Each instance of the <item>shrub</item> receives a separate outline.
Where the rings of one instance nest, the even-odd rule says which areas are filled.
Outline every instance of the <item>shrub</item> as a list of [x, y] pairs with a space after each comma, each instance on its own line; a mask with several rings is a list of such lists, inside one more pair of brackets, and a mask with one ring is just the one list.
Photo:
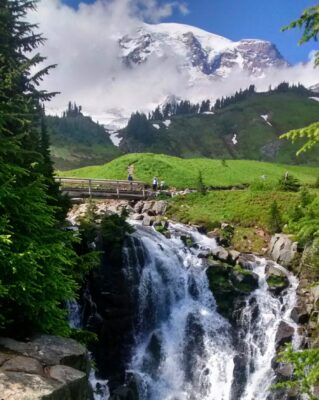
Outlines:
[[292, 175], [291, 175], [287, 173], [279, 179], [277, 187], [278, 187], [278, 190], [285, 191], [298, 192], [301, 186], [299, 180]]
[[206, 194], [207, 190], [207, 189], [203, 181], [202, 174], [202, 173], [203, 172], [199, 171], [197, 179], [197, 188], [198, 192], [202, 194]]
[[282, 231], [283, 224], [281, 214], [276, 201], [274, 201], [271, 205], [268, 218], [268, 224], [271, 232], [273, 233], [277, 233]]

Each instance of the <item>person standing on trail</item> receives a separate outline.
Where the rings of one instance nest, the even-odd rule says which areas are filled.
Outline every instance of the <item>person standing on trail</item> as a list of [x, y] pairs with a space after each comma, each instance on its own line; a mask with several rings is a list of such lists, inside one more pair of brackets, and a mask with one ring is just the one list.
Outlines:
[[152, 187], [155, 192], [157, 190], [158, 182], [157, 178], [155, 177], [154, 176], [152, 183]]
[[128, 180], [130, 184], [130, 189], [132, 192], [132, 187], [133, 177], [129, 172], [128, 179]]

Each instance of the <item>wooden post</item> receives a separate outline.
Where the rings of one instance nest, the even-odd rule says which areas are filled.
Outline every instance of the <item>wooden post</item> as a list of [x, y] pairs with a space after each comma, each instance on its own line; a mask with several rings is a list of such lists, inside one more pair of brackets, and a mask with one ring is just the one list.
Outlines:
[[91, 179], [89, 179], [89, 194], [90, 200], [92, 197], [92, 190], [91, 183]]
[[118, 200], [120, 197], [119, 183], [119, 181], [117, 181], [117, 182], [117, 194]]

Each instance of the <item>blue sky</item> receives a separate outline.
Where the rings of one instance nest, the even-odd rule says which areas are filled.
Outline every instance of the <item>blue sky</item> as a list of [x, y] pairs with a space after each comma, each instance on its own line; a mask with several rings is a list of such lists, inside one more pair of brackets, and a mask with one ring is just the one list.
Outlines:
[[[190, 12], [187, 16], [176, 13], [164, 21], [169, 22], [178, 22], [193, 25], [234, 40], [239, 40], [245, 38], [257, 38], [271, 41], [276, 44], [278, 48], [283, 55], [289, 62], [294, 63], [307, 60], [309, 52], [319, 48], [318, 43], [314, 42], [300, 46], [297, 43], [301, 33], [297, 30], [284, 33], [280, 32], [280, 28], [299, 16], [305, 8], [315, 5], [317, 1], [301, 0], [186, 0]], [[64, 3], [76, 7], [81, 2], [92, 3], [96, 0], [63, 0]], [[158, 1], [164, 3], [165, 0]]]

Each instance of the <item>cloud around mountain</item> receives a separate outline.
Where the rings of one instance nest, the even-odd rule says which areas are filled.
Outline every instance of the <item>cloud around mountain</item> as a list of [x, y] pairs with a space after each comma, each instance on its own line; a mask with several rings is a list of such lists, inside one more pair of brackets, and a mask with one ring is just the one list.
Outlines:
[[205, 98], [215, 99], [222, 96], [231, 94], [236, 90], [246, 87], [253, 83], [261, 90], [266, 90], [269, 85], [273, 86], [283, 81], [300, 82], [307, 86], [318, 83], [318, 71], [314, 70], [312, 62], [291, 67], [271, 66], [257, 78], [253, 78], [249, 72], [235, 67], [222, 79], [198, 73], [191, 68], [180, 68], [186, 64], [185, 55], [167, 43], [164, 54], [160, 57], [154, 52], [147, 57], [147, 61], [134, 66], [128, 66], [123, 60], [123, 50], [119, 45], [119, 40], [125, 36], [134, 36], [139, 27], [144, 26], [145, 21], [155, 23], [169, 16], [176, 10], [182, 13], [188, 13], [185, 2], [173, 1], [158, 4], [157, 0], [122, 0], [98, 1], [90, 5], [83, 4], [76, 10], [62, 4], [60, 0], [46, 0], [39, 3], [38, 12], [30, 16], [31, 20], [39, 23], [40, 30], [48, 40], [40, 53], [48, 57], [48, 63], [58, 63], [57, 69], [44, 81], [45, 89], [62, 92], [47, 106], [50, 112], [59, 112], [66, 107], [68, 101], [73, 100], [82, 105], [85, 111], [103, 122], [107, 122], [108, 118], [126, 116], [136, 110], [146, 110], [154, 107], [170, 95], [195, 101]]

